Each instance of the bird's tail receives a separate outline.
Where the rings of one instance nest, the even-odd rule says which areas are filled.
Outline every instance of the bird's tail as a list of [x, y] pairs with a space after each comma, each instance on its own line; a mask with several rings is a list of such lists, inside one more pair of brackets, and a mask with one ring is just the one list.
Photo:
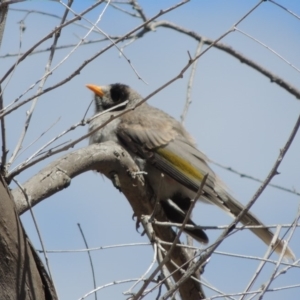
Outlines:
[[[245, 207], [225, 191], [221, 193], [216, 197], [220, 199], [213, 201], [215, 204], [227, 212], [233, 217], [237, 217], [240, 213]], [[268, 245], [270, 245], [273, 239], [274, 235], [270, 229], [266, 228], [250, 228], [251, 231], [256, 235], [265, 243]], [[249, 211], [242, 216], [241, 222], [246, 226], [259, 226], [264, 227], [265, 225], [252, 213]], [[278, 238], [274, 243], [272, 247], [276, 253], [281, 254], [285, 246], [286, 241]], [[285, 258], [295, 260], [295, 256], [292, 250], [287, 246], [286, 247], [284, 255]]]

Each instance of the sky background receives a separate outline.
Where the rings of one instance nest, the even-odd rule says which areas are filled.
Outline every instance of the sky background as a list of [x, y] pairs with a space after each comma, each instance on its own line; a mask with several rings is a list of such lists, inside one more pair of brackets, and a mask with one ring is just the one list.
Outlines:
[[[258, 178], [264, 179], [275, 162], [295, 123], [300, 111], [299, 100], [256, 71], [241, 63], [235, 58], [217, 49], [211, 49], [199, 59], [192, 91], [192, 102], [184, 125], [195, 139], [199, 148], [214, 161]], [[11, 170], [52, 138], [82, 119], [92, 98], [92, 94], [84, 85], [90, 83], [101, 85], [118, 82], [127, 84], [146, 96], [179, 73], [188, 61], [188, 50], [193, 56], [198, 42], [171, 29], [159, 28], [131, 44], [122, 43], [126, 55], [147, 84], [138, 78], [128, 63], [119, 53], [118, 49], [112, 48], [84, 68], [79, 75], [66, 84], [40, 97], [24, 142], [24, 148], [59, 119], [57, 123], [32, 146], [18, 157]], [[126, 199], [107, 179], [93, 172], [89, 172], [74, 179], [68, 188], [37, 205], [34, 210], [46, 248], [50, 250], [73, 250], [85, 248], [77, 224], [80, 223], [90, 247], [149, 242], [147, 238], [136, 232], [131, 208]], [[16, 57], [6, 55], [25, 51], [60, 24], [59, 18], [33, 13], [24, 18], [26, 13], [15, 9], [38, 10], [61, 16], [65, 9], [60, 3], [53, 1], [27, 1], [11, 5], [0, 51], [0, 77], [16, 62]], [[268, 1], [263, 3], [237, 27], [278, 53], [296, 67], [300, 69], [300, 20]], [[257, 1], [226, 1], [216, 0], [206, 1], [194, 0], [159, 18], [176, 24], [211, 39], [216, 39], [232, 27]], [[140, 277], [146, 270], [154, 257], [151, 245], [95, 250], [92, 254], [96, 275], [97, 287], [114, 281]], [[87, 253], [49, 253], [52, 274], [60, 299], [78, 299], [94, 287]], [[217, 252], [206, 267], [203, 278], [224, 293], [235, 293], [243, 290], [258, 266], [258, 261], [225, 256]], [[238, 32], [234, 32], [225, 37], [222, 41], [298, 88], [300, 84], [300, 72], [261, 45]], [[286, 224], [293, 222], [299, 207], [299, 196], [276, 189], [268, 187], [251, 210], [266, 224]], [[3, 83], [5, 105], [9, 104], [43, 76], [49, 53], [43, 52], [26, 58], [15, 70], [12, 76]], [[190, 69], [178, 80], [150, 99], [149, 103], [179, 119], [185, 102]], [[280, 173], [271, 182], [300, 192], [300, 134], [298, 134], [279, 168]], [[245, 230], [226, 239], [217, 250], [223, 252], [263, 257], [267, 247], [250, 232]], [[108, 41], [79, 47], [47, 80], [45, 89], [67, 77], [96, 52], [108, 45]], [[123, 35], [140, 24], [141, 20], [108, 6], [97, 26], [108, 35]], [[242, 178], [219, 167], [212, 165], [235, 197], [246, 205], [258, 188], [260, 183]], [[232, 219], [217, 208], [199, 203], [192, 215], [195, 222], [202, 225], [226, 225]], [[9, 157], [18, 141], [30, 103], [6, 117]], [[76, 44], [84, 37], [91, 25], [83, 19], [79, 22], [89, 28], [72, 25], [63, 29], [58, 45]], [[144, 1], [139, 2], [148, 18], [179, 2], [173, 1]], [[98, 299], [126, 299], [122, 292], [128, 290], [133, 283], [106, 288], [98, 292]], [[300, 272], [298, 267], [282, 275], [272, 284], [271, 288], [299, 284]], [[41, 248], [32, 220], [28, 212], [21, 217], [26, 231], [37, 249]], [[299, 295], [299, 288], [267, 293], [263, 299], [296, 299]], [[16, 176], [19, 182], [24, 182], [56, 158], [52, 157]], [[300, 12], [300, 2], [295, 0], [277, 1], [299, 16]], [[80, 127], [61, 139], [57, 144], [79, 137], [87, 131], [87, 127]], [[269, 264], [261, 274], [255, 288], [266, 282], [275, 266]], [[298, 259], [300, 255], [299, 239], [300, 230], [296, 230], [290, 245]], [[94, 1], [74, 1], [72, 8], [78, 14], [95, 2]], [[71, 52], [72, 47], [56, 51], [52, 68]], [[91, 22], [95, 22], [104, 9], [104, 3], [85, 16]], [[206, 232], [212, 242], [220, 235], [221, 231], [211, 230]], [[86, 39], [91, 41], [104, 36], [94, 31]], [[53, 43], [51, 39], [42, 44], [37, 49], [45, 49]], [[19, 27], [22, 18], [25, 26], [21, 40]], [[37, 92], [36, 86], [21, 99], [25, 99]], [[75, 150], [89, 144], [86, 140], [76, 145]], [[205, 288], [207, 296], [216, 295], [214, 291]], [[156, 299], [155, 291], [145, 299]], [[131, 6], [121, 6], [131, 12]], [[93, 109], [89, 109], [88, 116], [93, 115]], [[70, 12], [68, 19], [74, 17]]]

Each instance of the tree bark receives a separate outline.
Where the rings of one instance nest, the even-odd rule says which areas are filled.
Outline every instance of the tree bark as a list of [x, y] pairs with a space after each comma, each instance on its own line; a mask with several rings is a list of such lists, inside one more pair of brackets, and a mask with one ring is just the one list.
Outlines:
[[30, 300], [34, 299], [43, 300], [54, 300], [58, 299], [53, 285], [47, 274], [39, 257], [33, 248], [29, 240], [24, 231], [21, 223], [12, 197], [4, 180], [0, 176], [0, 299], [11, 300], [9, 299], [17, 300], [15, 299]]
[[[144, 215], [151, 215], [153, 211], [155, 204], [152, 191], [145, 181], [143, 182], [141, 175], [133, 176], [133, 173], [139, 170], [137, 166], [129, 154], [119, 145], [113, 142], [108, 142], [104, 143], [91, 145], [68, 154], [58, 159], [50, 164], [22, 185], [25, 189], [32, 206], [66, 187], [71, 183], [71, 179], [80, 174], [89, 170], [95, 170], [100, 172], [113, 181], [114, 185], [118, 187], [126, 197], [130, 204], [136, 216], [140, 219]], [[167, 268], [172, 275], [175, 282], [177, 282], [182, 278], [183, 274], [182, 270], [177, 270], [172, 261], [185, 270], [189, 267], [188, 262], [192, 259], [186, 250], [181, 247], [175, 247], [170, 256], [171, 261], [166, 263]], [[200, 283], [190, 278], [178, 288], [182, 299], [197, 300], [205, 298]], [[155, 234], [151, 241], [160, 240], [172, 243], [175, 237], [174, 231], [169, 227], [153, 225]], [[27, 210], [28, 206], [23, 195], [19, 189], [12, 191], [18, 210], [20, 214]], [[161, 209], [154, 217], [160, 221], [167, 221]], [[199, 279], [198, 272], [192, 275]], [[169, 246], [162, 246], [168, 251]]]

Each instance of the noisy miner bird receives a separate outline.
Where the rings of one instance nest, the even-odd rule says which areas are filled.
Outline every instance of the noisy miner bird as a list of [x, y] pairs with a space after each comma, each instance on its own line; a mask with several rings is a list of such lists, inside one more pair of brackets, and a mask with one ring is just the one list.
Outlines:
[[[218, 177], [207, 164], [208, 160], [206, 156], [196, 148], [194, 141], [189, 134], [179, 122], [164, 112], [143, 102], [143, 104], [107, 124], [106, 126], [92, 134], [90, 138], [90, 144], [108, 141], [113, 141], [121, 145], [131, 154], [139, 168], [147, 173], [145, 179], [151, 187], [155, 195], [159, 195], [160, 203], [167, 217], [171, 222], [182, 223], [191, 201], [195, 196], [205, 175], [208, 175], [200, 200], [215, 205], [235, 218], [245, 207], [230, 195]], [[143, 99], [136, 91], [124, 84], [117, 83], [104, 86], [99, 86], [90, 84], [86, 85], [94, 94], [96, 113], [102, 112], [119, 104], [124, 104], [92, 120], [89, 130], [91, 131], [111, 118], [111, 116], [128, 108], [133, 107]], [[208, 238], [203, 230], [195, 225], [194, 229], [186, 228], [185, 232], [201, 243], [208, 243]], [[270, 244], [274, 234], [267, 228], [251, 228], [252, 232], [268, 245]], [[249, 211], [240, 220], [245, 225], [264, 225], [261, 221]], [[277, 240], [275, 251], [280, 254], [284, 246], [285, 241]], [[294, 259], [294, 253], [287, 247], [284, 257]], [[188, 224], [196, 225], [193, 221], [189, 220]], [[163, 172], [164, 177], [160, 176]]]

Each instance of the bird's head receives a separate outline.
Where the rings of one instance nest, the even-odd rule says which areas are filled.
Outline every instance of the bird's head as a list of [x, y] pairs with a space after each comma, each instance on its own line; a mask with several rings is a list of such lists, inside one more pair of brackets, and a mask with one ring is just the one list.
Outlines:
[[103, 86], [99, 86], [91, 84], [87, 84], [86, 87], [93, 91], [95, 96], [94, 97], [96, 108], [96, 112], [100, 112], [122, 103], [124, 103], [124, 106], [120, 106], [113, 111], [123, 110], [125, 105], [126, 107], [128, 102], [132, 102], [136, 97], [137, 93], [132, 90], [129, 86], [118, 83]]

